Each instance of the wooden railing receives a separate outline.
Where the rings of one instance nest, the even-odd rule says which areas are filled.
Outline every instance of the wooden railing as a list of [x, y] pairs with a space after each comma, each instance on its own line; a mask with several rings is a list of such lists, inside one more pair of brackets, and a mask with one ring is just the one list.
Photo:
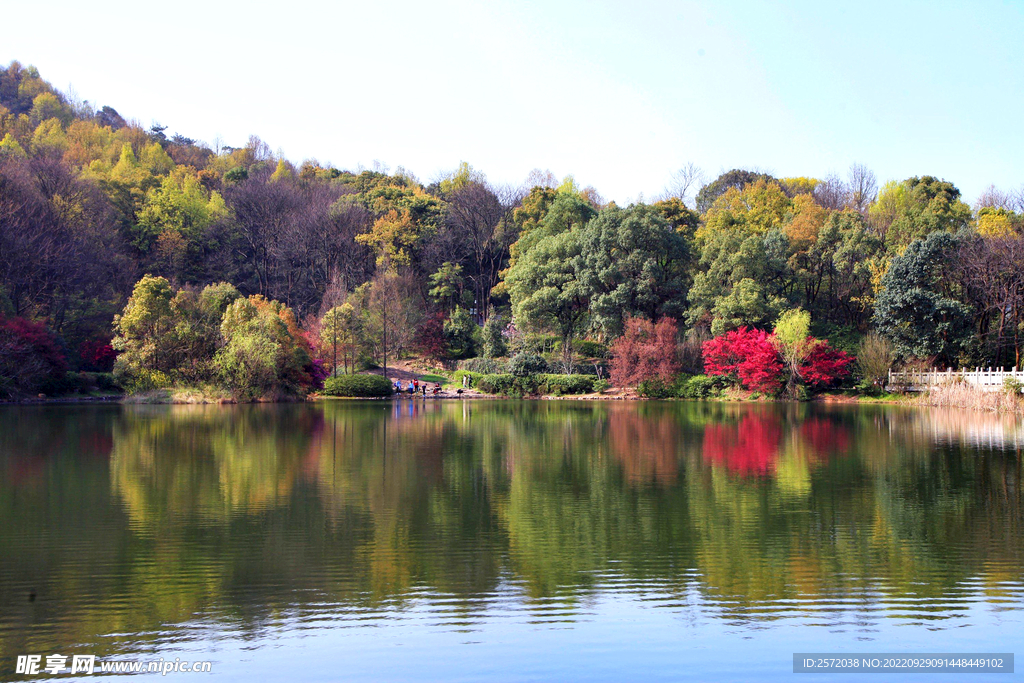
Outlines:
[[909, 370], [889, 372], [888, 387], [895, 390], [914, 391], [926, 391], [933, 387], [952, 382], [961, 381], [974, 386], [984, 391], [998, 391], [1003, 390], [1006, 378], [1012, 378], [1024, 384], [1024, 370], [1013, 368], [1009, 370], [1002, 368], [982, 368], [954, 370], [953, 369], [939, 370], [934, 368], [930, 370]]

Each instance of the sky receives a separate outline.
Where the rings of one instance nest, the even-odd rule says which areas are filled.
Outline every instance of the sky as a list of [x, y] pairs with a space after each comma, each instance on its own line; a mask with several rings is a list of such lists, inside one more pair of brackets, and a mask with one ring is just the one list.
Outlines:
[[0, 60], [34, 64], [53, 85], [139, 121], [211, 143], [240, 146], [254, 133], [295, 163], [310, 158], [342, 168], [402, 166], [426, 183], [466, 161], [496, 183], [520, 184], [534, 167], [568, 175], [619, 203], [657, 197], [679, 167], [695, 162], [710, 179], [731, 167], [764, 170], [780, 177], [844, 175], [852, 163], [863, 163], [883, 181], [927, 174], [953, 181], [971, 203], [990, 183], [1007, 190], [1024, 186], [1024, 55], [1024, 2], [629, 2], [533, 0], [338, 2], [205, 2], [145, 3], [111, 0], [102, 4], [75, 2], [8, 3], [4, 23], [24, 29], [3, 31]]

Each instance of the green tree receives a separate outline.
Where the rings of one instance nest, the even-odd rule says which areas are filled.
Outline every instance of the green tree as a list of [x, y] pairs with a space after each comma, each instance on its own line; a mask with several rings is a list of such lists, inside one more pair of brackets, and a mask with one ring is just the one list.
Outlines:
[[455, 358], [468, 358], [476, 355], [480, 333], [479, 328], [469, 313], [460, 306], [456, 306], [449, 317], [444, 322], [443, 329], [450, 355]]
[[437, 303], [443, 306], [446, 311], [450, 311], [461, 301], [463, 288], [462, 267], [459, 263], [445, 262], [429, 278], [431, 286], [429, 293], [430, 297]]
[[690, 252], [686, 237], [670, 225], [654, 207], [640, 204], [624, 209], [610, 207], [603, 210], [580, 231], [580, 255], [574, 263], [580, 286], [589, 299], [593, 325], [610, 337], [621, 335], [624, 317], [640, 315], [652, 319], [681, 316], [689, 283], [688, 270]]
[[765, 326], [771, 324], [787, 305], [786, 293], [792, 281], [787, 261], [789, 246], [785, 234], [777, 230], [763, 234], [734, 230], [719, 230], [708, 236], [703, 242], [700, 263], [701, 269], [697, 274], [688, 295], [690, 306], [687, 312], [688, 325], [708, 329], [716, 336], [741, 326]]
[[582, 253], [582, 243], [579, 230], [567, 230], [541, 239], [525, 252], [509, 270], [506, 279], [512, 306], [513, 318], [519, 328], [530, 330], [554, 330], [562, 340], [562, 352], [566, 363], [571, 364], [572, 340], [581, 332], [588, 317], [590, 301], [589, 293], [576, 276], [575, 261]]
[[508, 355], [508, 345], [504, 335], [505, 321], [501, 316], [492, 313], [487, 319], [483, 327], [483, 345], [484, 357], [493, 358], [503, 357]]
[[953, 259], [958, 247], [958, 238], [947, 232], [934, 232], [910, 243], [904, 254], [893, 259], [882, 281], [882, 290], [877, 297], [874, 320], [877, 331], [892, 342], [897, 356], [904, 358], [934, 358], [953, 364], [967, 348], [972, 332], [970, 308], [955, 297], [955, 288], [944, 269]]
[[810, 337], [811, 315], [806, 311], [798, 308], [786, 311], [777, 320], [774, 330], [774, 341], [785, 364], [789, 373], [787, 381], [787, 392], [793, 396], [801, 379], [801, 368], [820, 342]]
[[960, 199], [961, 193], [952, 183], [929, 176], [909, 178], [900, 183], [887, 182], [869, 212], [872, 222], [879, 231], [891, 253], [899, 254], [914, 240], [938, 231], [955, 232], [970, 225], [972, 218], [971, 208]]

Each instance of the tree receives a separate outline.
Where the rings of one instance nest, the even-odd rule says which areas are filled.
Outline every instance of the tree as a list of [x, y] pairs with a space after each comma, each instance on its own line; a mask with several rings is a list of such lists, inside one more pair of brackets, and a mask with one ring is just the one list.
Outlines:
[[969, 307], [953, 297], [953, 284], [944, 275], [944, 267], [953, 260], [959, 247], [958, 239], [947, 232], [934, 232], [910, 243], [904, 254], [893, 259], [882, 281], [882, 290], [877, 297], [874, 320], [877, 331], [892, 342], [899, 358], [934, 358], [953, 364], [966, 349], [971, 335], [971, 312]]
[[895, 354], [893, 346], [887, 339], [871, 331], [861, 342], [857, 354], [857, 362], [864, 377], [864, 381], [874, 387], [883, 387], [888, 378], [888, 374], [895, 359]]
[[609, 349], [612, 356], [610, 372], [612, 382], [617, 386], [623, 387], [636, 386], [642, 382], [656, 380], [669, 384], [680, 371], [677, 349], [678, 328], [675, 320], [668, 317], [661, 318], [656, 324], [644, 318], [638, 317], [628, 317], [625, 322], [625, 331]]
[[760, 181], [771, 182], [775, 180], [771, 175], [754, 171], [734, 169], [721, 175], [713, 181], [701, 188], [696, 197], [696, 206], [698, 213], [706, 213], [717, 200], [730, 189], [742, 190], [747, 185]]
[[309, 348], [296, 323], [293, 312], [287, 306], [259, 295], [253, 295], [247, 298], [238, 298], [226, 308], [221, 325], [221, 332], [224, 343], [216, 354], [216, 363], [226, 384], [235, 396], [243, 400], [251, 400], [278, 393], [286, 395], [300, 394], [311, 387]]
[[901, 183], [887, 183], [870, 209], [870, 215], [873, 223], [880, 232], [891, 253], [898, 253], [914, 240], [938, 231], [955, 232], [969, 225], [972, 217], [970, 207], [960, 200], [960, 192], [952, 183], [929, 176], [909, 178]]
[[355, 369], [355, 360], [359, 346], [360, 324], [359, 317], [354, 306], [349, 301], [330, 309], [321, 319], [320, 341], [322, 348], [330, 350], [330, 376], [337, 376], [339, 353], [342, 362], [342, 366], [346, 375]]
[[46, 382], [59, 379], [66, 369], [66, 360], [54, 335], [42, 325], [18, 317], [8, 318], [0, 315], [0, 397], [12, 398], [38, 391]]
[[452, 310], [461, 300], [463, 281], [461, 276], [462, 267], [459, 263], [446, 262], [428, 278], [432, 286], [429, 291], [429, 295], [436, 303], [444, 306], [445, 310]]
[[741, 327], [707, 341], [703, 345], [703, 351], [705, 371], [708, 375], [724, 377], [736, 384], [740, 384], [749, 390], [769, 394], [776, 394], [781, 389], [784, 381], [784, 368], [777, 349], [770, 335], [765, 331]]
[[444, 336], [451, 356], [455, 358], [467, 358], [475, 356], [480, 334], [479, 328], [467, 311], [460, 306], [456, 306], [448, 318], [444, 321], [443, 328]]
[[571, 366], [572, 342], [583, 328], [589, 313], [589, 292], [576, 276], [574, 261], [581, 253], [582, 244], [578, 230], [569, 230], [541, 238], [532, 248], [522, 254], [506, 275], [506, 283], [511, 300], [513, 316], [517, 326], [526, 329], [554, 329], [561, 339], [563, 358], [566, 366]]
[[787, 293], [793, 282], [787, 261], [789, 246], [786, 236], [778, 230], [764, 234], [735, 230], [720, 230], [709, 235], [703, 242], [700, 263], [701, 269], [696, 275], [688, 296], [690, 304], [687, 314], [688, 325], [710, 330], [714, 336], [741, 326], [770, 324], [787, 305]]
[[493, 358], [503, 357], [508, 355], [508, 345], [504, 335], [505, 324], [504, 319], [500, 316], [492, 313], [487, 319], [483, 327], [483, 347], [484, 357]]
[[675, 317], [684, 314], [684, 301], [689, 282], [687, 267], [690, 259], [689, 246], [684, 235], [671, 227], [652, 206], [635, 205], [625, 209], [610, 207], [603, 210], [580, 231], [580, 255], [575, 259], [574, 267], [580, 287], [589, 299], [592, 324], [612, 339], [622, 333], [624, 317], [638, 315], [653, 319], [665, 316]]
[[407, 293], [408, 289], [400, 276], [392, 270], [380, 267], [373, 279], [357, 290], [356, 298], [360, 299], [366, 337], [376, 350], [375, 356], [380, 359], [385, 376], [387, 375], [387, 364], [389, 356], [393, 357], [406, 349], [415, 328], [415, 321], [410, 299]]
[[760, 179], [741, 188], [731, 187], [719, 196], [704, 214], [704, 224], [696, 233], [698, 238], [704, 238], [709, 235], [722, 230], [740, 230], [757, 233], [762, 233], [782, 229], [786, 219], [793, 209], [792, 199], [786, 195], [781, 186], [773, 180]]
[[817, 341], [809, 336], [811, 318], [809, 313], [798, 308], [784, 312], [777, 320], [774, 331], [773, 340], [788, 371], [787, 390], [791, 394], [795, 393], [797, 384], [802, 380], [801, 371], [805, 363], [817, 346]]
[[115, 374], [126, 377], [130, 383], [138, 382], [140, 388], [149, 388], [148, 375], [153, 372], [168, 374], [173, 367], [172, 349], [170, 334], [175, 324], [171, 312], [171, 302], [174, 297], [174, 292], [166, 278], [146, 275], [136, 284], [123, 312], [114, 318], [115, 335], [112, 345], [120, 354], [115, 364]]

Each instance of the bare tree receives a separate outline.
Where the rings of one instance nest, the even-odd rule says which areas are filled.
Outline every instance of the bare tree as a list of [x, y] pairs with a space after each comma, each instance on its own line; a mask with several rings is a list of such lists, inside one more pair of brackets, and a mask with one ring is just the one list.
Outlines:
[[834, 173], [829, 173], [815, 188], [813, 193], [816, 201], [822, 206], [828, 209], [835, 210], [841, 210], [846, 206], [849, 200], [850, 193], [846, 185], [840, 177]]
[[666, 192], [668, 198], [677, 198], [683, 201], [688, 206], [693, 206], [692, 201], [696, 192], [705, 184], [705, 175], [702, 169], [690, 160], [682, 167], [672, 173]]
[[877, 196], [878, 190], [877, 178], [874, 173], [863, 164], [855, 163], [850, 166], [848, 174], [848, 198], [849, 206], [865, 215], [868, 208]]

